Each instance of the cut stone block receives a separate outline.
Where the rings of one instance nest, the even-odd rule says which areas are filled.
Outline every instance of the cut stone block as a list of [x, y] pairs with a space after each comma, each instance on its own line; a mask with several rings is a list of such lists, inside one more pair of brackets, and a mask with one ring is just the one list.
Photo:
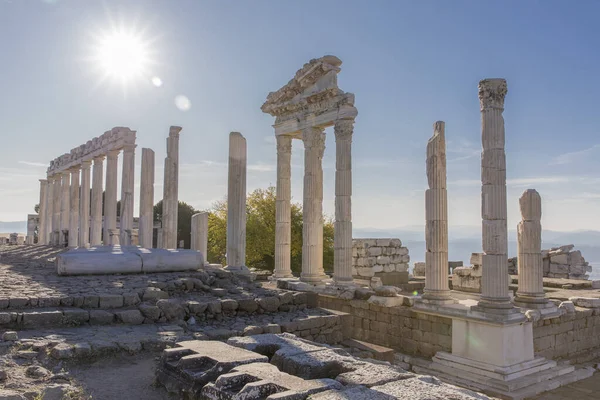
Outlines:
[[305, 398], [311, 394], [333, 389], [341, 389], [342, 385], [334, 380], [330, 379], [306, 380], [297, 377], [280, 371], [273, 365], [266, 363], [253, 363], [234, 368], [230, 373], [222, 375], [213, 383], [207, 384], [202, 391], [202, 398], [218, 400], [247, 400], [272, 399], [271, 395], [277, 394], [276, 398], [280, 400], [287, 399], [300, 399]]
[[157, 371], [157, 381], [164, 386], [169, 392], [181, 394], [186, 393], [189, 398], [198, 398], [201, 390], [207, 383], [215, 381], [220, 375], [225, 374], [235, 367], [246, 364], [268, 362], [268, 357], [217, 341], [195, 341], [178, 342], [175, 348], [164, 350]]

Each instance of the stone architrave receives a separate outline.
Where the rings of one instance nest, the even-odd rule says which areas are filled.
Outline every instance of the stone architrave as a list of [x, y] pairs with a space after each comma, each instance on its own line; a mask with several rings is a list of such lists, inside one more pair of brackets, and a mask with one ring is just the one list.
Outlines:
[[434, 123], [434, 134], [429, 140], [427, 146], [427, 177], [429, 189], [425, 193], [426, 207], [426, 251], [425, 284], [423, 300], [433, 303], [451, 303], [448, 274], [448, 220], [447, 201], [446, 166], [445, 122], [438, 121]]
[[507, 92], [507, 85], [505, 79], [486, 79], [479, 82], [479, 95], [482, 124], [482, 153], [481, 158], [482, 196], [482, 292], [478, 307], [491, 312], [501, 313], [514, 312], [509, 293], [508, 281], [507, 228], [506, 162], [505, 153], [505, 134], [503, 114], [505, 96]]
[[70, 196], [70, 173], [67, 171], [63, 171], [61, 174], [61, 195], [60, 218], [59, 246], [66, 246], [67, 244], [66, 240], [68, 232], [69, 226], [70, 206], [69, 208]]
[[246, 184], [247, 150], [246, 139], [238, 132], [231, 132], [229, 138], [228, 186], [227, 205], [227, 252], [226, 256], [228, 268], [233, 269], [246, 267], [245, 263], [246, 259], [245, 255], [246, 249]]
[[70, 170], [71, 174], [70, 199], [70, 208], [69, 231], [68, 245], [70, 248], [74, 248], [78, 246], [79, 235], [78, 234], [79, 225], [80, 191], [80, 181], [79, 176], [80, 172], [79, 168], [74, 168]]
[[543, 264], [541, 244], [541, 233], [542, 235], [541, 218], [542, 213], [541, 206], [541, 198], [538, 192], [533, 189], [528, 189], [522, 195], [519, 200], [522, 219], [517, 226], [518, 276], [518, 288], [515, 300], [515, 304], [522, 307], [537, 308], [548, 308], [548, 300], [545, 296], [543, 288]]
[[101, 156], [94, 158], [94, 162], [92, 176], [91, 213], [91, 222], [90, 245], [93, 246], [98, 246], [102, 244], [102, 204], [103, 182], [103, 164], [104, 156]]
[[130, 245], [130, 233], [133, 228], [134, 190], [135, 156], [134, 152], [136, 145], [132, 144], [126, 144], [123, 149], [123, 164], [122, 175], [121, 198], [120, 223], [120, 229], [121, 233], [120, 244], [123, 246]]
[[334, 126], [334, 130], [336, 141], [336, 164], [335, 187], [335, 211], [334, 234], [334, 278], [337, 284], [347, 284], [353, 282], [352, 271], [352, 216], [351, 207], [352, 185], [352, 174], [351, 151], [352, 139], [354, 124], [354, 119], [337, 120]]
[[47, 244], [47, 206], [48, 184], [48, 179], [40, 179], [40, 190], [39, 211], [38, 240], [37, 244], [42, 245]]
[[275, 247], [274, 278], [285, 278], [292, 277], [291, 264], [291, 162], [292, 136], [284, 135], [280, 135], [276, 137], [277, 143], [277, 176], [276, 199], [276, 220]]
[[162, 226], [163, 230], [162, 247], [166, 249], [177, 249], [177, 240], [178, 198], [178, 182], [179, 160], [179, 135], [182, 128], [178, 126], [171, 126], [167, 140], [167, 157], [165, 158], [164, 171], [163, 200], [163, 205]]
[[118, 179], [118, 156], [120, 152], [120, 149], [114, 149], [107, 152], [106, 171], [106, 178], [104, 200], [104, 226], [103, 235], [105, 244], [110, 243], [110, 230], [117, 228], [117, 201]]
[[140, 191], [139, 242], [140, 246], [146, 248], [152, 248], [153, 236], [153, 213], [154, 191], [155, 154], [153, 150], [148, 148], [143, 148], [142, 151], [141, 178]]
[[90, 185], [91, 161], [83, 161], [81, 164], [81, 175], [80, 200], [79, 223], [79, 238], [78, 242], [79, 247], [89, 247], [90, 205]]
[[193, 215], [191, 219], [191, 249], [194, 250], [200, 251], [206, 260], [207, 256], [208, 228], [208, 212], [201, 212]]
[[327, 278], [323, 268], [323, 216], [322, 212], [323, 192], [323, 177], [322, 160], [325, 148], [325, 137], [324, 128], [318, 127], [311, 127], [303, 130], [302, 134], [305, 150], [304, 158], [305, 166], [303, 197], [303, 239], [301, 280], [308, 282], [318, 282]]

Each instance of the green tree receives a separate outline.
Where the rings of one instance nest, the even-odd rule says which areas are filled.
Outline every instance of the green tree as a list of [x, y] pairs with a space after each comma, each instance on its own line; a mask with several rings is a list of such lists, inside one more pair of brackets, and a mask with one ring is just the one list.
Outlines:
[[[276, 187], [270, 187], [266, 189], [257, 189], [248, 195], [247, 200], [246, 255], [247, 267], [274, 270], [275, 236]], [[218, 201], [212, 207], [209, 215], [208, 260], [214, 263], [225, 264], [226, 242], [227, 207], [226, 201]], [[296, 274], [301, 273], [302, 257], [302, 206], [294, 202], [291, 206], [291, 263], [292, 271]], [[333, 223], [329, 217], [324, 220], [324, 232], [323, 236], [324, 248], [324, 268], [330, 271], [333, 267]]]
[[[189, 249], [191, 244], [191, 218], [197, 211], [190, 205], [184, 202], [180, 201], [178, 203], [178, 221], [177, 244], [180, 240], [184, 240], [184, 248]], [[154, 221], [162, 221], [162, 208], [163, 202], [162, 200], [155, 204], [153, 209]]]

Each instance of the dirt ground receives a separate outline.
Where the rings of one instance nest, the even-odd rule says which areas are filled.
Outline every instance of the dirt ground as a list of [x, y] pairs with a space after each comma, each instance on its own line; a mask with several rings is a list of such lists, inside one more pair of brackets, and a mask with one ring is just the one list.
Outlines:
[[121, 355], [110, 358], [106, 358], [87, 364], [80, 364], [69, 367], [69, 371], [78, 386], [82, 387], [87, 395], [94, 400], [114, 400], [118, 399], [137, 400], [155, 400], [172, 399], [164, 389], [153, 386], [155, 368], [159, 355], [158, 353], [145, 353], [133, 356]]

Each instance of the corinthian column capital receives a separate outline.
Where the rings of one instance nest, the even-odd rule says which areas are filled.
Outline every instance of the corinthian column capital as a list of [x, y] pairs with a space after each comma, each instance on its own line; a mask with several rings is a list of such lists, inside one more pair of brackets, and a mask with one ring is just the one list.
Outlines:
[[493, 108], [504, 109], [504, 100], [507, 93], [507, 84], [505, 79], [499, 78], [494, 79], [485, 79], [480, 81], [478, 86], [479, 92], [480, 107], [482, 111], [489, 108]]
[[305, 149], [314, 150], [318, 151], [319, 157], [322, 157], [324, 152], [325, 146], [325, 137], [324, 128], [318, 127], [310, 127], [302, 130], [302, 139], [304, 143]]
[[277, 137], [276, 135], [277, 146], [277, 150], [278, 154], [281, 153], [291, 153], [292, 147], [292, 138], [291, 136], [283, 135], [278, 135]]
[[334, 128], [334, 132], [337, 140], [351, 140], [353, 135], [354, 119], [343, 119], [335, 122]]

